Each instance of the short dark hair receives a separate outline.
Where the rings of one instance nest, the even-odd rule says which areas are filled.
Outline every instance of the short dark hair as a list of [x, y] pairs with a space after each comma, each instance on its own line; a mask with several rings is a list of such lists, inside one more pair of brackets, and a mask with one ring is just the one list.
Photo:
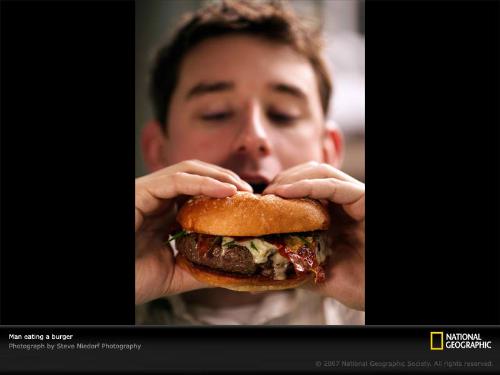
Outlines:
[[296, 51], [308, 59], [316, 74], [323, 113], [327, 115], [332, 89], [331, 78], [326, 64], [321, 55], [322, 45], [321, 33], [318, 27], [312, 27], [302, 22], [288, 6], [281, 1], [255, 1], [243, 0], [237, 1], [225, 0], [220, 2], [211, 4], [187, 16], [180, 25], [169, 42], [159, 50], [154, 61], [151, 78], [150, 91], [153, 103], [155, 117], [165, 131], [167, 130], [167, 119], [172, 95], [177, 85], [182, 61], [188, 52], [201, 42], [210, 38], [231, 34], [248, 34], [291, 46]]

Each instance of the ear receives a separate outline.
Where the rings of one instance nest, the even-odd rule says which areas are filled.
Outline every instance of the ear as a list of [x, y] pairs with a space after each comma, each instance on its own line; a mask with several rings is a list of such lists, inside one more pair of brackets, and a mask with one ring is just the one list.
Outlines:
[[153, 172], [163, 168], [166, 166], [165, 153], [164, 154], [166, 137], [162, 129], [162, 125], [156, 121], [152, 120], [145, 125], [141, 134], [141, 148], [144, 162], [147, 168], [151, 172]]
[[332, 121], [328, 121], [325, 127], [324, 137], [323, 142], [323, 156], [324, 162], [330, 164], [336, 168], [340, 168], [342, 164], [344, 156], [344, 139], [342, 133], [340, 129], [336, 123]]

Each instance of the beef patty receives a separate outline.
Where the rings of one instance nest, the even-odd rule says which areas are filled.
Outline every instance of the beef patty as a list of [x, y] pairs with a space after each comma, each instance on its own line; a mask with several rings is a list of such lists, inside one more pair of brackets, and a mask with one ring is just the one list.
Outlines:
[[[274, 273], [272, 262], [270, 258], [265, 264], [255, 264], [252, 256], [250, 252], [247, 248], [240, 246], [235, 246], [230, 248], [226, 248], [223, 253], [222, 245], [222, 237], [216, 236], [208, 236], [195, 233], [191, 233], [183, 237], [176, 239], [176, 249], [191, 262], [219, 270], [233, 273], [237, 273], [246, 275], [261, 274], [268, 277], [272, 277]], [[207, 250], [200, 253], [197, 247], [197, 243], [201, 240], [206, 241]], [[287, 271], [293, 271], [293, 265], [289, 264]]]

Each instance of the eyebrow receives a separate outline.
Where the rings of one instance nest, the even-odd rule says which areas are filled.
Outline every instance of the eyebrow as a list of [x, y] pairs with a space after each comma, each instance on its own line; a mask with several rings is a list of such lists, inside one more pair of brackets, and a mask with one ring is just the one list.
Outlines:
[[283, 83], [274, 83], [270, 85], [270, 88], [274, 91], [282, 93], [288, 94], [297, 98], [307, 101], [307, 96], [302, 89], [294, 85]]
[[192, 87], [188, 92], [185, 99], [188, 100], [194, 97], [209, 93], [225, 91], [232, 90], [235, 86], [233, 82], [225, 81], [219, 81], [217, 82], [204, 83], [202, 82], [197, 84]]
[[[228, 91], [234, 89], [235, 85], [232, 81], [218, 81], [216, 82], [201, 82], [193, 86], [188, 92], [185, 99], [188, 100], [195, 97], [210, 93]], [[307, 96], [302, 89], [294, 85], [286, 83], [271, 83], [269, 86], [271, 90], [281, 93], [284, 93], [303, 100], [307, 101]]]

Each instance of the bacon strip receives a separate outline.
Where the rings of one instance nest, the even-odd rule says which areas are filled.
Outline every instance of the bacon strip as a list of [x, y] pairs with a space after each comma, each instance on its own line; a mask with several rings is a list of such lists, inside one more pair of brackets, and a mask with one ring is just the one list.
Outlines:
[[202, 256], [206, 256], [206, 255], [211, 248], [216, 238], [216, 236], [205, 235], [199, 234], [198, 237], [197, 244], [196, 242], [196, 247], [201, 257]]
[[294, 251], [283, 243], [277, 241], [273, 242], [277, 247], [280, 254], [290, 260], [297, 274], [312, 271], [315, 275], [315, 283], [323, 282], [326, 278], [324, 270], [317, 260], [315, 249], [316, 243], [314, 241], [311, 247], [304, 245], [300, 247], [297, 251]]

